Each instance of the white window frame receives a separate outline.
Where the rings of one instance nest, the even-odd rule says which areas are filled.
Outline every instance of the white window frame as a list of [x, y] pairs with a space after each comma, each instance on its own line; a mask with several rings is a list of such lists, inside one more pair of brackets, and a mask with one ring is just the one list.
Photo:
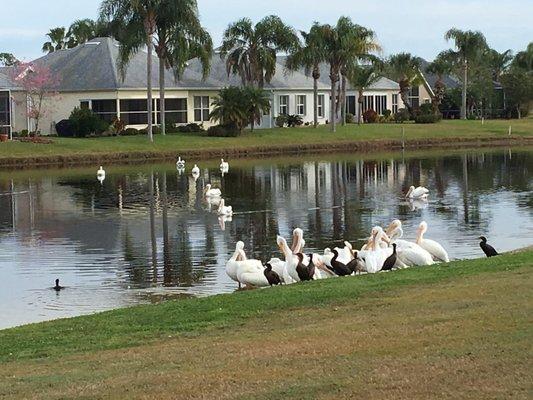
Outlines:
[[[304, 93], [304, 95], [296, 95], [296, 114], [300, 116], [306, 116], [307, 109], [306, 105], [307, 101], [307, 97]], [[303, 101], [303, 102], [300, 101], [304, 100]]]
[[[208, 122], [209, 120], [210, 106], [210, 97], [208, 96], [194, 96], [193, 99], [193, 106], [194, 108], [193, 113], [194, 121], [197, 122]], [[200, 119], [197, 119], [196, 114], [198, 110], [200, 113]], [[196, 103], [198, 98], [199, 100], [200, 98], [200, 106], [198, 107]], [[204, 101], [207, 99], [207, 102]], [[207, 111], [207, 115], [206, 117], [206, 113]]]
[[[289, 115], [289, 95], [279, 95], [278, 97], [279, 105], [278, 109], [279, 115]], [[282, 99], [286, 101], [283, 103], [282, 104]], [[284, 111], [282, 110], [285, 109]]]
[[384, 112], [387, 108], [387, 96], [385, 95], [376, 95], [375, 96], [374, 100], [376, 109], [375, 110], [378, 114], [379, 115], [383, 115]]
[[398, 94], [392, 94], [392, 113], [395, 114], [398, 112]]
[[317, 113], [319, 118], [324, 118], [325, 114], [325, 95], [323, 94], [319, 94], [317, 97]]

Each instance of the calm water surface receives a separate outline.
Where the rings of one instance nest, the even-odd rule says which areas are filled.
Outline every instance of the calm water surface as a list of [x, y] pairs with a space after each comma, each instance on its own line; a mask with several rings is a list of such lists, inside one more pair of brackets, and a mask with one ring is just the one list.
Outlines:
[[[190, 175], [190, 163], [186, 174], [179, 175], [173, 165], [109, 166], [103, 185], [96, 180], [95, 169], [0, 172], [0, 328], [183, 296], [200, 296], [233, 291], [236, 285], [225, 275], [224, 266], [238, 240], [244, 240], [249, 256], [265, 260], [279, 255], [275, 241], [276, 233], [288, 237], [295, 226], [304, 228], [307, 252], [338, 245], [345, 239], [360, 247], [374, 224], [387, 225], [394, 217], [403, 220], [406, 238], [414, 238], [416, 226], [424, 219], [430, 224], [427, 237], [440, 241], [454, 259], [481, 257], [477, 237], [484, 233], [498, 250], [505, 251], [533, 244], [533, 149], [458, 152], [456, 153], [412, 153], [372, 156], [342, 155], [235, 161], [227, 175], [221, 176], [216, 163], [202, 163], [202, 176], [196, 182]], [[226, 200], [236, 211], [232, 221], [222, 222], [203, 199], [202, 188], [209, 182], [221, 187]], [[427, 186], [432, 193], [427, 207], [418, 208], [405, 201], [402, 195], [411, 184]], [[68, 288], [58, 294], [50, 289], [56, 277]]]

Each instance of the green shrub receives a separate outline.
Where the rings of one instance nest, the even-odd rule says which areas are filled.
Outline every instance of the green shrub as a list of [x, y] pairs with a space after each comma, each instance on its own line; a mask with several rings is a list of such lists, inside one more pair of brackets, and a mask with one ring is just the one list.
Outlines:
[[386, 119], [390, 119], [392, 115], [392, 111], [388, 109], [385, 109], [383, 113], [383, 117], [388, 118]]
[[432, 104], [430, 103], [425, 103], [421, 105], [420, 104], [419, 110], [420, 114], [425, 115], [429, 115], [434, 113], [434, 109]]
[[203, 132], [204, 130], [202, 126], [198, 124], [194, 123], [190, 123], [186, 125], [182, 125], [177, 127], [177, 131], [181, 133], [196, 133]]
[[434, 123], [438, 122], [442, 119], [442, 115], [440, 113], [438, 114], [420, 114], [416, 116], [415, 117], [415, 123], [423, 124]]
[[70, 113], [69, 119], [71, 123], [74, 136], [79, 137], [86, 137], [90, 135], [99, 135], [105, 131], [109, 128], [109, 123], [103, 120], [96, 114], [92, 110], [79, 108], [77, 107]]
[[287, 126], [290, 127], [295, 127], [300, 126], [303, 124], [303, 120], [302, 116], [298, 115], [289, 115], [287, 118]]
[[346, 123], [354, 123], [355, 117], [353, 114], [349, 113], [347, 113], [346, 116]]
[[398, 110], [398, 112], [394, 114], [394, 118], [395, 122], [400, 123], [402, 123], [406, 121], [409, 121], [410, 117], [410, 115], [407, 109], [406, 108], [402, 108]]
[[375, 123], [379, 121], [379, 116], [376, 111], [375, 111], [371, 109], [367, 109], [363, 114], [363, 119], [365, 123]]
[[240, 131], [236, 126], [235, 124], [228, 124], [224, 125], [215, 125], [208, 128], [207, 132], [207, 136], [212, 137], [235, 137], [239, 136], [241, 132]]
[[131, 128], [127, 128], [122, 131], [121, 136], [135, 136], [140, 134], [140, 132], [138, 129], [129, 127]]
[[280, 114], [280, 115], [276, 117], [275, 122], [276, 126], [280, 128], [282, 128], [287, 124], [288, 120], [288, 116], [284, 114]]

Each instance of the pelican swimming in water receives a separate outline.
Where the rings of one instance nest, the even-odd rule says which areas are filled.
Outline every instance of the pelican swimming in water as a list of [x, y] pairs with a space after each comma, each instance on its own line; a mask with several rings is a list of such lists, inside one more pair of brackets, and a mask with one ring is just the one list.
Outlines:
[[221, 161], [221, 163], [219, 167], [221, 171], [228, 172], [229, 168], [229, 163], [227, 162], [222, 158]]
[[106, 176], [106, 172], [101, 165], [100, 167], [97, 171], [97, 180], [101, 183], [105, 180]]
[[427, 188], [423, 187], [420, 186], [415, 188], [414, 186], [411, 186], [405, 197], [409, 199], [425, 199], [428, 197], [429, 191]]
[[428, 226], [426, 222], [422, 221], [419, 226], [418, 230], [418, 234], [416, 242], [417, 244], [431, 254], [433, 258], [439, 261], [446, 262], [450, 262], [448, 254], [444, 248], [437, 242], [433, 240], [424, 238], [424, 234], [428, 231]]
[[233, 211], [231, 206], [226, 206], [225, 204], [225, 200], [223, 199], [221, 199], [219, 203], [218, 211], [218, 215], [223, 216], [231, 216], [233, 215]]
[[178, 160], [176, 161], [176, 165], [178, 169], [184, 169], [185, 167], [185, 160], [182, 160], [181, 157], [178, 157]]
[[207, 184], [204, 190], [204, 195], [207, 197], [220, 197], [222, 194], [220, 189], [216, 188], [212, 188], [211, 184]]

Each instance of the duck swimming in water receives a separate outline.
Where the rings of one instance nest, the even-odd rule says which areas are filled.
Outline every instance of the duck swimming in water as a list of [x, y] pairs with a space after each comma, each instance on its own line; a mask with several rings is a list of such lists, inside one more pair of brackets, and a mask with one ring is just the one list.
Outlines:
[[56, 279], [55, 282], [55, 287], [54, 285], [53, 289], [58, 292], [66, 288], [64, 287], [59, 285], [59, 279]]

